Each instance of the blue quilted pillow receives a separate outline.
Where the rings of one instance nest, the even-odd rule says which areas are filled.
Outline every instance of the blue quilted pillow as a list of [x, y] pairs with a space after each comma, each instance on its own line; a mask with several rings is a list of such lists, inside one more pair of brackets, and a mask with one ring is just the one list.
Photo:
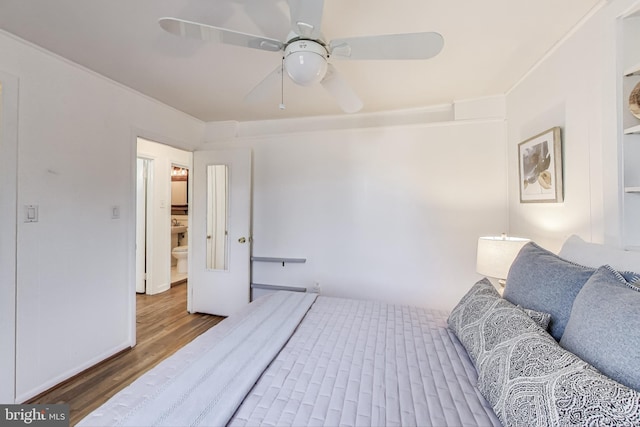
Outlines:
[[558, 342], [561, 338], [570, 315], [573, 302], [576, 296], [582, 287], [595, 271], [594, 269], [578, 265], [563, 259], [530, 241], [523, 247], [510, 268], [503, 296], [512, 303], [530, 309], [551, 314], [551, 320], [549, 324], [549, 332]]
[[[561, 340], [560, 344], [610, 377], [640, 392], [640, 288], [626, 280], [624, 276], [607, 265], [598, 269], [579, 292], [574, 302], [570, 317]], [[627, 273], [627, 277], [633, 276]]]

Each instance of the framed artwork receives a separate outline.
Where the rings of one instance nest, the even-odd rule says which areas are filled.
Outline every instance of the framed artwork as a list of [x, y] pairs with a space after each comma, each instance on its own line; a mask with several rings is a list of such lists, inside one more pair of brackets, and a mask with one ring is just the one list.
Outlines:
[[539, 202], [558, 203], [563, 202], [562, 144], [560, 127], [554, 127], [518, 144], [520, 203], [532, 203]]

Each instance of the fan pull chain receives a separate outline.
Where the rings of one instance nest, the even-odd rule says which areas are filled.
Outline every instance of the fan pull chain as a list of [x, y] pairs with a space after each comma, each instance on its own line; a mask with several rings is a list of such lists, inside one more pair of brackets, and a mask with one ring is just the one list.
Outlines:
[[284, 57], [282, 58], [281, 67], [281, 102], [279, 105], [279, 109], [281, 110], [285, 110], [286, 106], [284, 102]]

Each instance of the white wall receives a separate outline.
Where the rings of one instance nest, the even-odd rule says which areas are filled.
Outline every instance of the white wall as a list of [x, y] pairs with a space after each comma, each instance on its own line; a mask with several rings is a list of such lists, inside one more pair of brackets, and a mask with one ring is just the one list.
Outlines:
[[14, 402], [15, 368], [15, 307], [16, 289], [15, 285], [16, 271], [16, 230], [17, 168], [17, 135], [18, 81], [16, 77], [0, 71], [0, 211], [2, 212], [0, 224], [0, 402]]
[[[18, 208], [28, 204], [39, 205], [39, 223], [25, 223], [18, 217], [17, 232], [17, 338], [16, 401], [23, 401], [132, 343], [134, 277], [135, 195], [135, 137], [140, 134], [157, 135], [155, 139], [172, 142], [175, 146], [188, 149], [200, 142], [205, 126], [200, 122], [73, 64], [0, 32], [0, 69], [19, 78]], [[121, 219], [111, 219], [112, 206], [120, 206]], [[2, 181], [16, 179], [2, 168]], [[0, 336], [10, 332], [12, 325], [3, 324]]]
[[306, 264], [277, 264], [255, 263], [253, 282], [310, 287], [317, 281], [324, 295], [379, 299], [391, 302], [450, 309], [479, 277], [475, 272], [476, 245], [478, 236], [507, 231], [505, 130], [503, 120], [488, 120], [351, 130], [316, 131], [231, 139], [229, 143], [206, 144], [203, 148], [212, 149], [233, 146], [252, 147], [254, 159], [253, 192], [253, 252], [254, 256], [307, 258]]
[[[529, 237], [552, 250], [558, 250], [565, 238], [572, 234], [577, 234], [589, 241], [619, 245], [621, 241], [620, 230], [620, 171], [616, 92], [619, 79], [617, 72], [616, 18], [638, 1], [614, 0], [608, 2], [553, 51], [515, 87], [507, 95], [507, 109], [509, 160], [509, 216], [511, 233]], [[519, 204], [517, 149], [518, 143], [554, 126], [561, 126], [563, 131], [565, 202], [560, 204]]]
[[[477, 237], [502, 232], [507, 229], [507, 207], [505, 129], [502, 119], [476, 120], [410, 125], [422, 113], [394, 114], [387, 126], [378, 126], [382, 117], [354, 117], [352, 121], [368, 120], [366, 129], [343, 128], [322, 131], [332, 119], [319, 119], [313, 132], [300, 131], [285, 133], [288, 123], [273, 123], [268, 135], [235, 138], [228, 143], [200, 145], [206, 129], [202, 123], [84, 69], [0, 32], [0, 69], [20, 78], [18, 178], [18, 208], [31, 203], [40, 206], [40, 220], [36, 223], [17, 222], [17, 339], [16, 400], [21, 402], [132, 343], [134, 270], [136, 136], [184, 149], [246, 146], [254, 149], [254, 255], [308, 258], [304, 265], [266, 266], [256, 273], [256, 282], [310, 286], [319, 281], [323, 294], [383, 299], [392, 302], [450, 309], [479, 276], [474, 272]], [[120, 206], [121, 218], [111, 219], [112, 206]], [[424, 113], [429, 117], [441, 117], [440, 111]], [[2, 325], [2, 334], [10, 332], [12, 325]], [[2, 169], [2, 181], [13, 179]], [[263, 125], [246, 124], [253, 131]]]
[[139, 138], [137, 156], [153, 160], [151, 181], [152, 193], [148, 195], [149, 208], [151, 212], [151, 224], [148, 224], [148, 231], [152, 234], [153, 246], [147, 249], [147, 294], [155, 294], [168, 290], [171, 285], [170, 267], [171, 263], [171, 169], [173, 164], [190, 168], [192, 163], [192, 152], [181, 150], [165, 145]]

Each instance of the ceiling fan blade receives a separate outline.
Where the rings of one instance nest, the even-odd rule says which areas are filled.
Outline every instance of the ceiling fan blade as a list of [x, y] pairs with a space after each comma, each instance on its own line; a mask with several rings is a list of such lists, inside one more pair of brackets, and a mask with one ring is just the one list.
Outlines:
[[443, 37], [439, 33], [433, 32], [415, 33], [382, 35], [335, 39], [330, 42], [329, 49], [332, 57], [344, 59], [371, 60], [382, 60], [427, 59], [436, 55], [442, 50], [444, 43]]
[[291, 18], [291, 31], [302, 37], [315, 39], [321, 37], [321, 27], [324, 0], [288, 0]]
[[174, 18], [161, 18], [158, 22], [164, 30], [175, 35], [182, 37], [207, 41], [211, 41], [269, 51], [278, 51], [282, 49], [284, 45], [281, 41], [274, 39], [267, 38], [203, 24]]
[[[258, 34], [268, 34], [273, 37], [283, 40], [286, 36], [290, 23], [289, 15], [287, 10], [288, 6], [284, 7], [280, 7], [281, 0], [231, 0], [241, 5], [243, 11], [251, 20], [256, 26]], [[275, 28], [280, 29], [278, 32], [274, 32]]]
[[283, 69], [282, 65], [279, 65], [251, 90], [244, 98], [245, 102], [254, 103], [260, 102], [268, 98], [282, 83], [282, 75]]
[[326, 75], [320, 83], [334, 98], [338, 103], [342, 110], [348, 113], [354, 113], [358, 111], [363, 107], [363, 103], [344, 78], [340, 75], [332, 64], [328, 64], [328, 67]]

